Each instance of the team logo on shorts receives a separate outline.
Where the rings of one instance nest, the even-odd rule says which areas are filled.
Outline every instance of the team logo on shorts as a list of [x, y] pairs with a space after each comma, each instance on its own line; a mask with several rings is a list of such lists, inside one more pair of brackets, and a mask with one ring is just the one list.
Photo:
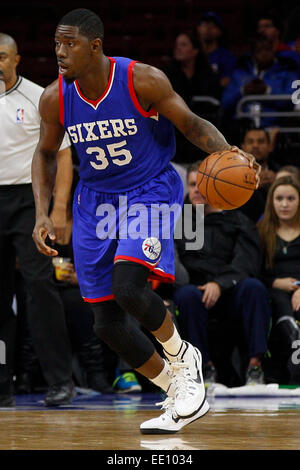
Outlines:
[[145, 239], [142, 245], [142, 249], [146, 257], [152, 260], [153, 260], [157, 259], [160, 255], [161, 251], [161, 245], [160, 241], [156, 238], [152, 237], [150, 238]]

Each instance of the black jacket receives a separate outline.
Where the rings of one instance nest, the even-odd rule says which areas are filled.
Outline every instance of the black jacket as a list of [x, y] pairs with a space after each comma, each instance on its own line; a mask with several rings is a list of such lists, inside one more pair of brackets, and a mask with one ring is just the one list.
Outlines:
[[[186, 250], [186, 244], [192, 241], [185, 239], [184, 230], [182, 230], [182, 239], [176, 241], [178, 251], [180, 259], [190, 275], [190, 283], [198, 285], [211, 281], [217, 282], [221, 288], [222, 292], [234, 286], [238, 281], [248, 277], [258, 277], [260, 272], [261, 264], [261, 258], [258, 232], [254, 223], [239, 211], [224, 211], [210, 214], [204, 216], [204, 244], [202, 248], [196, 251], [192, 250]], [[196, 230], [196, 211], [192, 210], [192, 217], [193, 230]]]

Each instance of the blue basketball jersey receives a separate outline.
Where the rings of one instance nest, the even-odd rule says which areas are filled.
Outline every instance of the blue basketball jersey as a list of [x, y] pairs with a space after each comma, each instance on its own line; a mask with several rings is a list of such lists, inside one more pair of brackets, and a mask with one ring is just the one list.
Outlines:
[[97, 191], [116, 193], [128, 191], [142, 185], [161, 173], [167, 167], [175, 152], [175, 138], [173, 125], [170, 121], [156, 112], [153, 108], [146, 112], [140, 105], [134, 90], [133, 81], [133, 68], [136, 62], [127, 58], [115, 57], [110, 59], [110, 74], [106, 89], [101, 97], [94, 101], [84, 97], [77, 82], [67, 83], [59, 74], [60, 121], [68, 133], [76, 149], [80, 163], [79, 170], [79, 176], [85, 185]]

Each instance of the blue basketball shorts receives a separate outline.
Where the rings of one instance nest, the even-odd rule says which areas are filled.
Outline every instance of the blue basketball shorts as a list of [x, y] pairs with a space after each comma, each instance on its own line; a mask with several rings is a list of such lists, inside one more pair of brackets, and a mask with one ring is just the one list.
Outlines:
[[90, 188], [80, 181], [75, 192], [73, 204], [73, 243], [75, 267], [82, 296], [86, 302], [97, 302], [113, 299], [112, 288], [112, 277], [114, 263], [120, 260], [128, 260], [149, 267], [149, 280], [158, 280], [164, 282], [173, 282], [175, 278], [174, 253], [174, 232], [177, 220], [181, 212], [183, 201], [183, 187], [181, 179], [171, 164], [159, 175], [143, 185], [124, 193], [103, 193]]

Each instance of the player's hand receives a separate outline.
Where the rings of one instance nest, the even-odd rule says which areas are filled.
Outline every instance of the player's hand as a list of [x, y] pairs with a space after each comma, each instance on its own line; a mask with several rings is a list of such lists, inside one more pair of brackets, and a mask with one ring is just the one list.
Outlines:
[[199, 285], [197, 288], [203, 292], [202, 302], [204, 303], [206, 308], [209, 309], [213, 307], [216, 303], [221, 295], [221, 290], [219, 285], [215, 282], [209, 282], [203, 285]]
[[67, 212], [65, 209], [59, 208], [54, 205], [53, 209], [50, 215], [50, 218], [53, 224], [53, 227], [56, 238], [56, 242], [63, 245], [64, 243], [64, 237], [67, 224]]
[[32, 236], [37, 248], [39, 252], [48, 256], [57, 256], [58, 254], [57, 250], [53, 249], [45, 243], [47, 235], [53, 244], [56, 239], [53, 224], [50, 218], [46, 216], [41, 216], [36, 219], [36, 223], [33, 232]]
[[261, 165], [258, 163], [253, 155], [244, 151], [236, 146], [232, 146], [229, 150], [233, 152], [237, 152], [246, 158], [249, 162], [249, 166], [255, 171], [256, 181], [256, 188], [257, 190], [260, 184], [260, 181]]

